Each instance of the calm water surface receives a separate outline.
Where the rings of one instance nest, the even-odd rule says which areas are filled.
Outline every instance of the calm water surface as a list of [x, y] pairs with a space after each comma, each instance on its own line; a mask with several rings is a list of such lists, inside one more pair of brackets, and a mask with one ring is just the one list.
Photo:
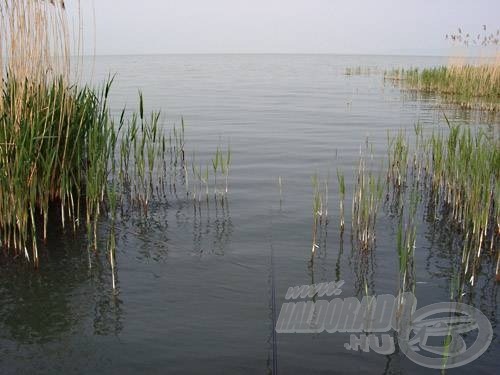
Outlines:
[[[375, 166], [386, 156], [387, 131], [405, 128], [411, 133], [417, 121], [429, 129], [445, 124], [437, 97], [417, 97], [383, 82], [383, 70], [394, 67], [431, 66], [446, 63], [445, 58], [415, 57], [280, 55], [175, 55], [147, 56], [97, 57], [94, 63], [93, 82], [99, 82], [110, 73], [117, 73], [112, 92], [112, 109], [117, 114], [124, 105], [129, 111], [137, 109], [138, 90], [143, 90], [147, 109], [161, 109], [167, 127], [185, 118], [188, 155], [195, 151], [200, 160], [209, 160], [218, 145], [231, 144], [233, 155], [228, 202], [224, 207], [211, 205], [195, 215], [192, 204], [181, 194], [171, 197], [168, 205], [152, 205], [148, 220], [133, 215], [118, 224], [117, 276], [119, 294], [112, 294], [110, 269], [104, 254], [107, 221], [103, 218], [101, 252], [88, 255], [84, 230], [77, 234], [61, 231], [55, 222], [37, 272], [19, 261], [0, 258], [0, 374], [40, 373], [228, 373], [264, 374], [272, 371], [271, 249], [273, 253], [277, 304], [278, 311], [289, 286], [344, 279], [343, 297], [364, 295], [362, 276], [366, 275], [370, 294], [397, 294], [396, 222], [382, 210], [378, 218], [376, 248], [366, 265], [360, 263], [349, 242], [349, 226], [341, 242], [338, 227], [336, 169], [345, 171], [348, 191], [352, 189], [360, 148], [364, 148], [366, 137], [373, 145]], [[438, 373], [415, 364], [398, 352], [390, 356], [344, 350], [349, 334], [278, 334], [277, 339], [277, 364], [282, 374], [350, 373]], [[450, 235], [421, 219], [415, 248], [418, 306], [449, 300], [451, 275], [456, 259]], [[449, 373], [494, 373], [499, 352], [498, 293], [490, 268], [469, 301], [486, 313], [494, 329], [494, 339], [487, 352], [476, 361]], [[312, 200], [311, 177], [315, 172], [324, 177], [330, 175], [330, 223], [313, 270], [308, 263], [311, 248]], [[444, 107], [451, 120], [477, 126], [487, 122], [481, 116]], [[370, 74], [345, 76], [346, 67], [370, 67]], [[281, 198], [277, 177], [282, 176]]]

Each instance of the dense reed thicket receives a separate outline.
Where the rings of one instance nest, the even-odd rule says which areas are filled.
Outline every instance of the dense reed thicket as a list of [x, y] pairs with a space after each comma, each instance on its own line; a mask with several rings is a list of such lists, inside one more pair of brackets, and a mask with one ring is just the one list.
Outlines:
[[446, 100], [459, 105], [463, 108], [470, 108], [497, 111], [500, 109], [500, 58], [496, 58], [496, 62], [488, 64], [478, 65], [461, 64], [422, 69], [398, 69], [390, 72], [386, 72], [385, 77], [388, 79], [401, 81], [404, 87], [428, 93], [435, 93], [439, 94]]
[[[206, 168], [193, 157], [190, 176], [186, 154], [184, 120], [179, 129], [174, 126], [170, 133], [160, 126], [160, 112], [145, 113], [142, 94], [139, 95], [139, 111], [126, 118], [124, 110], [118, 120], [109, 115], [108, 100], [112, 79], [105, 82], [101, 89], [78, 85], [76, 79], [79, 67], [71, 65], [71, 53], [79, 55], [82, 37], [71, 34], [63, 1], [1, 0], [0, 5], [0, 56], [4, 57], [0, 97], [0, 246], [18, 255], [22, 254], [37, 266], [39, 261], [37, 246], [38, 241], [47, 239], [49, 208], [58, 208], [62, 225], [75, 229], [82, 222], [86, 223], [89, 245], [97, 248], [97, 221], [102, 214], [109, 212], [112, 219], [109, 247], [110, 260], [114, 276], [114, 226], [117, 209], [126, 210], [132, 209], [147, 217], [151, 201], [164, 202], [169, 191], [177, 198], [177, 189], [181, 184], [185, 190], [184, 199], [190, 198], [199, 211], [204, 189], [207, 205], [209, 198], [209, 187], [213, 189], [216, 204], [223, 201], [228, 191], [228, 180], [231, 163], [231, 151], [229, 145], [225, 153], [220, 145], [213, 158], [206, 162]], [[223, 188], [217, 181], [217, 176], [225, 182]]]
[[[108, 84], [98, 97], [90, 88], [67, 87], [62, 78], [49, 84], [32, 84], [9, 77], [3, 84], [2, 108], [0, 122], [0, 169], [2, 173], [0, 177], [0, 219], [1, 239], [3, 244], [17, 253], [22, 251], [26, 257], [30, 258], [27, 248], [30, 242], [33, 261], [38, 262], [37, 248], [36, 244], [37, 232], [35, 223], [39, 217], [43, 217], [43, 238], [46, 239], [49, 206], [52, 202], [60, 205], [63, 226], [66, 218], [74, 219], [80, 216], [80, 202], [85, 196], [88, 217], [96, 217], [99, 212], [99, 201], [103, 200], [108, 168], [107, 161], [112, 150], [113, 128], [107, 112], [106, 99]], [[15, 103], [22, 92], [22, 102]]]
[[78, 218], [81, 198], [85, 197], [91, 218], [99, 214], [99, 201], [103, 199], [109, 152], [113, 132], [106, 105], [109, 82], [99, 94], [87, 87], [80, 88], [70, 81], [71, 69], [70, 56], [71, 52], [69, 27], [64, 2], [25, 0], [5, 0], [0, 3], [0, 54], [2, 58], [2, 77], [0, 97], [0, 210], [0, 239], [5, 248], [13, 249], [16, 254], [21, 253], [38, 265], [37, 240], [38, 236], [36, 222], [43, 217], [43, 238], [47, 237], [48, 207], [54, 202], [60, 206], [63, 223], [66, 217]]

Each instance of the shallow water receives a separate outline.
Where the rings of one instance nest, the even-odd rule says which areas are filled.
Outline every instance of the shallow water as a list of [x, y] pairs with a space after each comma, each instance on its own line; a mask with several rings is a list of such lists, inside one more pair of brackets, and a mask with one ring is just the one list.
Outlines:
[[[110, 269], [103, 252], [107, 222], [102, 219], [101, 253], [88, 255], [84, 230], [76, 234], [60, 230], [55, 221], [38, 272], [20, 262], [0, 257], [0, 373], [221, 373], [269, 373], [272, 368], [271, 250], [274, 255], [274, 272], [278, 312], [289, 286], [344, 279], [342, 297], [363, 296], [362, 272], [367, 277], [370, 294], [397, 294], [396, 222], [382, 210], [378, 217], [376, 248], [365, 264], [351, 250], [348, 225], [341, 242], [338, 226], [338, 192], [335, 173], [338, 168], [345, 172], [348, 192], [352, 190], [354, 171], [366, 138], [373, 144], [375, 166], [386, 156], [387, 131], [405, 128], [411, 133], [417, 121], [429, 129], [445, 124], [441, 107], [452, 121], [484, 126], [486, 120], [476, 114], [439, 105], [439, 98], [411, 95], [383, 81], [383, 70], [394, 67], [429, 66], [446, 63], [446, 58], [427, 57], [304, 55], [172, 55], [148, 56], [97, 57], [94, 62], [93, 80], [98, 83], [110, 73], [117, 73], [112, 91], [112, 109], [117, 115], [125, 104], [130, 111], [137, 108], [138, 89], [143, 91], [147, 109], [162, 109], [167, 127], [179, 122], [182, 115], [186, 124], [186, 149], [205, 161], [215, 153], [216, 145], [230, 143], [233, 154], [228, 201], [224, 206], [211, 204], [196, 215], [190, 201], [181, 193], [171, 196], [167, 206], [153, 203], [147, 220], [135, 215], [118, 222], [117, 269], [118, 295], [112, 294]], [[280, 373], [418, 373], [437, 372], [417, 365], [398, 352], [390, 356], [344, 350], [349, 334], [277, 334], [277, 362]], [[417, 227], [416, 263], [418, 307], [448, 300], [454, 259], [450, 235], [434, 224], [421, 219]], [[452, 372], [495, 373], [498, 350], [498, 291], [491, 277], [493, 270], [482, 269], [486, 275], [469, 300], [484, 312], [494, 328], [493, 343], [479, 359]], [[330, 220], [325, 241], [312, 270], [308, 263], [311, 248], [312, 202], [311, 176], [316, 172], [325, 178], [330, 174]], [[346, 67], [371, 67], [370, 74], [345, 76]], [[346, 212], [350, 212], [350, 194], [346, 198]], [[488, 128], [498, 133], [498, 124]], [[282, 177], [281, 197], [278, 181]]]

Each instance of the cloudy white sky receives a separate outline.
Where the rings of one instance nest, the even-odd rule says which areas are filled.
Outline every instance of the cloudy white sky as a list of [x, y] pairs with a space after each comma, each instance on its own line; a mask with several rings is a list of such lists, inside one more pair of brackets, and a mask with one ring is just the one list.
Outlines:
[[[90, 44], [95, 29], [96, 50], [96, 54], [222, 53], [344, 53], [367, 54], [448, 54], [451, 44], [445, 40], [444, 35], [459, 28], [476, 33], [484, 23], [492, 30], [500, 27], [500, 0], [265, 0], [81, 0], [86, 20], [87, 52], [91, 51]], [[91, 3], [95, 10], [95, 28], [90, 21]]]

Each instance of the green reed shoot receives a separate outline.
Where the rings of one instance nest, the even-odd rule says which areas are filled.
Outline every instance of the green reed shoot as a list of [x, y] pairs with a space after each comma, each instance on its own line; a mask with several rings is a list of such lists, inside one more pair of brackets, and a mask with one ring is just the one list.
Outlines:
[[352, 235], [356, 237], [361, 250], [368, 250], [374, 245], [375, 239], [375, 228], [377, 215], [380, 202], [382, 197], [383, 191], [382, 179], [380, 174], [376, 175], [370, 170], [366, 171], [366, 165], [364, 157], [360, 157], [355, 188], [353, 196], [352, 207]]
[[344, 174], [337, 169], [337, 176], [339, 187], [339, 194], [340, 216], [340, 226], [341, 232], [343, 232], [345, 225], [345, 215], [344, 210], [345, 194], [346, 190], [345, 183], [345, 179]]
[[[321, 228], [322, 224], [327, 225], [328, 223], [328, 180], [326, 180], [321, 184], [317, 173], [312, 176], [313, 197], [312, 208], [313, 217], [312, 236], [311, 261], [312, 263], [316, 249], [319, 248], [318, 241], [317, 242], [318, 230]], [[324, 190], [320, 189], [323, 184]]]

